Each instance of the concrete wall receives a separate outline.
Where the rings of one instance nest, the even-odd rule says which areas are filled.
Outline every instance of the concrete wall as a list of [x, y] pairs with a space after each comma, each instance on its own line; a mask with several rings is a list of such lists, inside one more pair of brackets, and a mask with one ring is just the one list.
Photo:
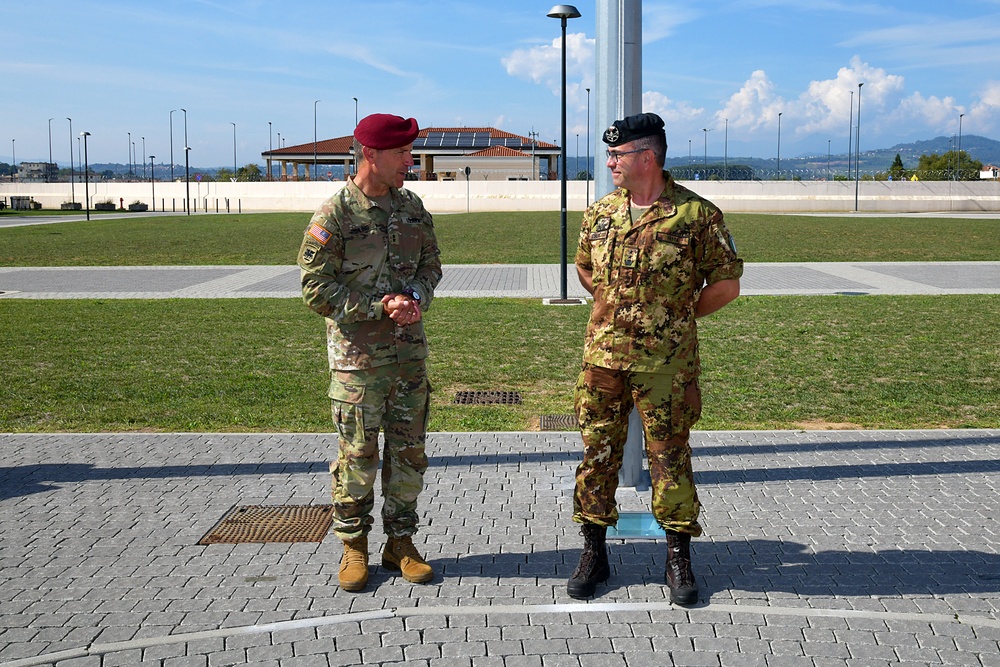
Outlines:
[[[692, 181], [683, 183], [729, 212], [846, 212], [855, 210], [855, 183], [840, 181]], [[862, 212], [917, 212], [1000, 211], [1000, 182], [896, 181], [892, 182], [860, 182], [858, 190], [858, 210]], [[436, 213], [476, 211], [531, 210], [560, 210], [559, 181], [463, 182], [408, 182], [407, 187], [421, 196], [429, 210]], [[231, 211], [312, 211], [344, 184], [340, 181], [252, 183], [190, 183], [190, 196], [197, 203], [193, 210], [225, 211], [227, 198]], [[148, 183], [96, 182], [89, 185], [91, 205], [109, 199], [117, 203], [123, 198], [126, 206], [136, 200], [152, 205], [152, 186]], [[45, 208], [57, 209], [71, 197], [69, 184], [3, 183], [0, 187], [0, 199], [14, 195], [30, 195]], [[156, 182], [155, 187], [155, 210], [184, 210], [185, 186], [183, 182]], [[568, 210], [579, 211], [585, 208], [586, 182], [568, 181]], [[84, 202], [84, 183], [74, 185], [76, 202]], [[595, 199], [594, 185], [590, 182], [589, 202]]]

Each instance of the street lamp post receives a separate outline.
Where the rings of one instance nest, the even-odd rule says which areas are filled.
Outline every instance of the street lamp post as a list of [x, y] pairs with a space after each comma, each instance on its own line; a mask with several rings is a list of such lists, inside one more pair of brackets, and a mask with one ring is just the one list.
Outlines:
[[707, 128], [703, 128], [704, 138], [704, 158], [705, 176], [706, 180], [708, 176], [707, 169], [707, 133], [712, 130]]
[[73, 139], [72, 122], [71, 118], [67, 117], [69, 123], [70, 155], [71, 169], [70, 173], [71, 195], [71, 202], [75, 204], [75, 184], [74, 178], [75, 176], [74, 171], [73, 152], [72, 147]]
[[849, 181], [852, 171], [853, 147], [853, 133], [854, 129], [853, 118], [853, 91], [850, 91], [849, 116], [849, 131], [848, 164], [847, 177]]
[[271, 153], [273, 152], [272, 135], [272, 122], [268, 120], [269, 132], [269, 151], [267, 163], [268, 169], [267, 181], [271, 181], [272, 179], [273, 161]]
[[[49, 154], [49, 165], [53, 164], [52, 163], [52, 149], [51, 128], [51, 124], [53, 117], [48, 120], [48, 132]], [[49, 177], [51, 167], [46, 167], [45, 174], [45, 182], [50, 182]]]
[[590, 171], [590, 98], [590, 88], [586, 88], [587, 96], [587, 128], [586, 151], [586, 163], [585, 167], [587, 176], [586, 179], [586, 192], [585, 205], [589, 208], [589, 184], [591, 176]]
[[581, 17], [580, 12], [573, 5], [555, 5], [546, 16], [560, 19], [562, 36], [561, 49], [562, 74], [561, 81], [561, 157], [562, 164], [561, 175], [561, 260], [560, 283], [560, 300], [567, 301], [567, 199], [566, 164], [566, 99], [567, 95], [566, 74], [566, 35], [567, 19]]
[[[962, 129], [962, 120], [964, 113], [959, 115], [959, 121], [958, 148], [958, 154], [957, 158], [959, 165], [959, 170], [961, 166], [961, 151]], [[957, 180], [961, 180], [960, 175]]]
[[83, 132], [79, 134], [83, 137], [84, 151], [84, 168], [85, 192], [86, 214], [86, 220], [90, 220], [89, 188], [89, 159], [87, 153], [87, 138], [91, 134], [88, 132]]
[[358, 120], [358, 97], [354, 97], [352, 98], [355, 103], [355, 127], [357, 127], [359, 121]]
[[172, 133], [172, 114], [177, 110], [171, 110], [169, 113], [169, 132], [170, 154], [170, 179], [172, 183], [174, 180], [174, 173], [173, 169], [174, 165], [173, 140]]
[[723, 180], [728, 181], [728, 117], [725, 120], [725, 131], [724, 154], [724, 171]]
[[778, 121], [777, 128], [777, 173], [776, 178], [780, 181], [780, 147], [781, 125], [781, 117], [783, 112], [779, 112], [777, 117]]
[[128, 137], [128, 141], [127, 150], [128, 155], [127, 159], [129, 180], [131, 180], [133, 175], [132, 160], [132, 148], [131, 133], [127, 132]]
[[233, 141], [234, 163], [233, 179], [235, 180], [237, 176], [237, 125], [235, 122], [231, 122], [234, 129], [233, 137], [234, 137]]
[[864, 83], [858, 83], [858, 99], [857, 122], [857, 134], [855, 144], [855, 182], [856, 186], [855, 195], [855, 211], [857, 212], [859, 208], [859, 191], [860, 169], [860, 120], [861, 98], [861, 91]]
[[313, 169], [312, 180], [316, 181], [317, 175], [317, 109], [318, 103], [322, 100], [316, 100], [314, 104], [314, 154]]
[[145, 138], [143, 135], [141, 138], [142, 143], [142, 147], [143, 159], [142, 161], [144, 172], [143, 176], [145, 177], [145, 159], [146, 155]]
[[155, 189], [154, 166], [154, 155], [149, 155], [150, 163], [150, 175], [151, 193], [152, 211], [155, 212]]
[[[191, 150], [188, 139], [187, 118], [187, 114], [186, 109], [180, 109], [184, 115], [184, 141], [185, 151]], [[188, 169], [188, 159], [186, 154], [185, 156], [186, 162], [185, 176], [186, 182], [189, 178]]]
[[17, 172], [16, 159], [15, 140], [16, 139], [12, 138], [12, 163], [13, 161], [12, 167], [13, 169], [11, 178], [11, 182], [14, 182]]
[[185, 172], [186, 194], [186, 200], [185, 205], [186, 213], [189, 217], [191, 215], [190, 198], [189, 160], [189, 151], [192, 149], [188, 146], [185, 146]]

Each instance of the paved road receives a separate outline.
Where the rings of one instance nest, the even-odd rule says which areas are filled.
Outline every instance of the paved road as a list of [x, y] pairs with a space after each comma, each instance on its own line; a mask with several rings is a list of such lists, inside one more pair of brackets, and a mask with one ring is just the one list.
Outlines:
[[[156, 266], [152, 267], [0, 267], [0, 298], [138, 298], [299, 298], [298, 269], [293, 266]], [[791, 263], [747, 264], [741, 288], [744, 295], [933, 294], [1000, 293], [1000, 262], [857, 262], [853, 263]], [[436, 293], [444, 297], [513, 297], [548, 298], [560, 296], [559, 264], [545, 265], [445, 265], [443, 279]], [[571, 264], [567, 270], [567, 297], [584, 297]]]
[[[234, 505], [294, 505], [327, 503], [332, 440], [327, 434], [0, 434], [0, 664], [90, 667], [137, 665], [381, 665], [496, 667], [689, 665], [744, 666], [1000, 665], [1000, 430], [943, 431], [697, 432], [693, 441], [706, 536], [693, 542], [701, 602], [689, 609], [672, 606], [662, 580], [665, 552], [663, 540], [611, 539], [612, 577], [589, 602], [568, 599], [564, 585], [578, 558], [581, 539], [571, 521], [573, 473], [581, 448], [575, 433], [432, 433], [418, 544], [439, 572], [431, 584], [411, 585], [374, 564], [368, 592], [351, 595], [334, 585], [341, 546], [331, 535], [320, 543], [196, 545]], [[622, 511], [645, 511], [647, 494], [621, 489]], [[377, 526], [370, 547], [377, 555], [385, 540]]]

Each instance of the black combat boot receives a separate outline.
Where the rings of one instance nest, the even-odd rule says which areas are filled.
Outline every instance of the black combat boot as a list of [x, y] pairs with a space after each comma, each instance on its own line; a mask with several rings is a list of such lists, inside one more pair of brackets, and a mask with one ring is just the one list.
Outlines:
[[698, 587], [691, 567], [690, 546], [691, 535], [674, 531], [666, 530], [668, 551], [665, 574], [665, 581], [670, 589], [670, 602], [680, 605], [692, 605], [698, 601]]
[[610, 570], [605, 542], [606, 532], [606, 527], [593, 524], [583, 524], [580, 531], [585, 541], [579, 564], [567, 584], [567, 592], [569, 596], [578, 599], [588, 598], [594, 595], [598, 583], [606, 581], [610, 575]]

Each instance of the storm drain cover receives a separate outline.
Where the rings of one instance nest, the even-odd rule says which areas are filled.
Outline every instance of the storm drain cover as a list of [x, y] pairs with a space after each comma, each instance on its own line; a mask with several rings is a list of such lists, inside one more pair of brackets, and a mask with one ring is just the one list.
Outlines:
[[572, 429], [578, 428], [578, 423], [575, 415], [542, 415], [540, 418], [540, 430], [545, 431], [554, 431]]
[[198, 543], [199, 545], [249, 543], [275, 543], [322, 542], [331, 525], [333, 517], [332, 505], [305, 505], [301, 506], [234, 506]]
[[508, 391], [491, 390], [487, 391], [460, 391], [456, 393], [454, 404], [522, 404], [522, 398], [520, 392], [514, 391]]

